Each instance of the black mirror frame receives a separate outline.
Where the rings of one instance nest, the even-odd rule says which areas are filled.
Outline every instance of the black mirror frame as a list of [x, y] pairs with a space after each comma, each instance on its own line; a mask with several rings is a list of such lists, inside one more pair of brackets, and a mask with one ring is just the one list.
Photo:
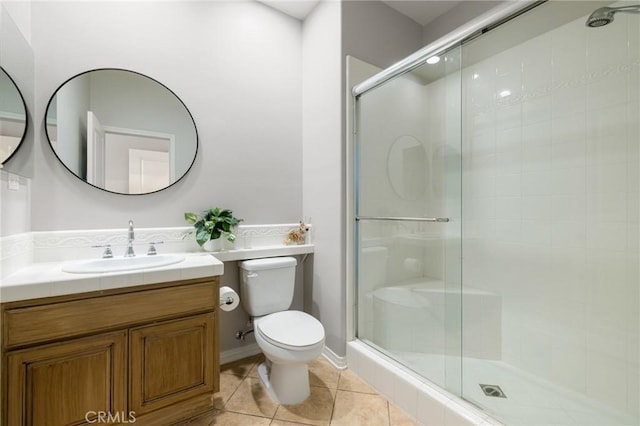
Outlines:
[[24, 97], [21, 92], [17, 85], [11, 76], [4, 68], [0, 66], [0, 70], [7, 76], [15, 88], [22, 102], [24, 108], [25, 118], [25, 123], [23, 132], [19, 143], [8, 157], [1, 161], [0, 160], [0, 165], [6, 164], [17, 152], [24, 143], [28, 128], [30, 123], [28, 109]]
[[[43, 121], [46, 135], [49, 146], [59, 162], [64, 166], [66, 170], [82, 182], [94, 188], [113, 194], [129, 196], [141, 196], [156, 193], [168, 189], [180, 181], [188, 174], [196, 160], [200, 144], [198, 130], [192, 114], [180, 97], [165, 85], [157, 80], [142, 73], [122, 68], [103, 67], [84, 71], [73, 76], [67, 79], [61, 84], [58, 87], [51, 96], [47, 104]], [[191, 162], [189, 166], [181, 176], [167, 186], [158, 190], [149, 192], [132, 194], [112, 191], [92, 184], [88, 182], [71, 170], [58, 155], [52, 144], [47, 125], [47, 115], [52, 102], [61, 88], [65, 86], [70, 81], [77, 77], [95, 71], [122, 71], [134, 74], [148, 79], [156, 83], [173, 95], [182, 105], [187, 113], [192, 122], [196, 138], [196, 148]]]

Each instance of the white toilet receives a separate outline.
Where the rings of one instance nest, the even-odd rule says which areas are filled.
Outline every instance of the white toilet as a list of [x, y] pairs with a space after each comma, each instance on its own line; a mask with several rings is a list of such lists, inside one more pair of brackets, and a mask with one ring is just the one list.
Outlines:
[[277, 257], [243, 261], [239, 264], [241, 275], [241, 300], [244, 308], [253, 319], [255, 339], [267, 360], [258, 367], [259, 376], [273, 400], [281, 404], [296, 404], [305, 400], [310, 394], [307, 364], [321, 354], [324, 348], [325, 334], [322, 324], [312, 316], [303, 312], [294, 310], [288, 311], [293, 299], [294, 294], [296, 259], [291, 257]]

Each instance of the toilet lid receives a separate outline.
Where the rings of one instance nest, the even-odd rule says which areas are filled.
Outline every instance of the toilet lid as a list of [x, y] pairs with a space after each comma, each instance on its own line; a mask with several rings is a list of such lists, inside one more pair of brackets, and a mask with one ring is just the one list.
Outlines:
[[275, 344], [280, 344], [295, 347], [311, 346], [316, 344], [323, 340], [325, 335], [323, 325], [316, 319], [310, 315], [300, 311], [283, 311], [277, 313], [271, 314], [260, 320], [257, 326], [262, 335], [271, 340]]

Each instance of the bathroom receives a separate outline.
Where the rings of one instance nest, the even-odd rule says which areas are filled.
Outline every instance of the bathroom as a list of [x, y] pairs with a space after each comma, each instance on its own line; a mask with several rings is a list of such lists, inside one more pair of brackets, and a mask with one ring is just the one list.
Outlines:
[[[299, 255], [294, 306], [320, 319], [325, 331], [325, 356], [339, 369], [348, 366], [420, 423], [431, 424], [449, 412], [468, 408], [462, 400], [460, 407], [451, 405], [457, 386], [442, 385], [446, 396], [428, 397], [423, 378], [407, 377], [413, 367], [400, 366], [401, 373], [368, 377], [370, 355], [346, 345], [357, 337], [353, 278], [355, 274], [352, 171], [351, 129], [351, 88], [489, 10], [500, 2], [469, 2], [437, 11], [442, 15], [424, 26], [382, 1], [320, 2], [301, 19], [255, 1], [173, 2], [4, 2], [0, 3], [0, 63], [23, 93], [29, 116], [26, 141], [1, 171], [0, 223], [2, 278], [21, 268], [33, 252], [33, 239], [46, 233], [98, 230], [125, 232], [128, 221], [133, 219], [139, 236], [147, 229], [185, 228], [184, 211], [199, 211], [215, 206], [233, 209], [235, 215], [244, 219], [236, 245], [260, 244], [250, 232], [252, 226], [295, 224], [302, 220], [311, 224], [310, 237], [314, 253]], [[107, 67], [127, 69], [149, 76], [171, 89], [185, 103], [197, 126], [199, 148], [194, 163], [183, 178], [165, 190], [141, 196], [128, 196], [100, 191], [80, 181], [61, 165], [50, 147], [44, 125], [47, 103], [57, 88], [69, 78], [85, 71]], [[251, 335], [244, 342], [234, 338], [237, 331], [246, 329], [247, 314], [238, 309], [221, 315], [220, 334], [221, 363], [253, 355], [256, 348]], [[629, 248], [629, 281], [636, 286], [619, 297], [630, 301], [628, 317], [638, 322], [638, 278], [631, 275], [637, 268], [637, 238], [631, 238]], [[492, 269], [481, 265], [485, 260], [503, 277], [520, 271], [500, 268], [500, 258], [478, 250], [461, 275], [474, 272], [489, 278]], [[629, 369], [628, 398], [636, 406], [628, 411], [638, 419], [638, 362]], [[637, 327], [630, 337], [601, 342], [612, 347], [623, 345], [630, 360], [637, 351]], [[221, 284], [239, 289], [239, 273], [235, 261], [226, 262]], [[404, 272], [422, 268], [420, 256], [393, 251]], [[513, 237], [514, 218], [503, 217], [494, 230], [507, 239]], [[616, 23], [628, 21], [629, 32], [637, 39], [638, 17], [616, 15]], [[417, 409], [426, 401], [443, 401], [432, 418]], [[551, 344], [542, 333], [532, 333], [532, 346], [540, 350]], [[518, 321], [504, 325], [502, 339], [518, 334]], [[629, 210], [630, 222], [630, 235], [637, 236], [637, 211]], [[580, 267], [575, 251], [567, 250], [569, 269]], [[475, 417], [463, 417], [468, 423], [478, 424], [487, 419], [483, 411]], [[548, 354], [532, 352], [532, 364], [548, 360]], [[512, 421], [491, 408], [490, 413], [507, 424], [528, 424]], [[603, 274], [618, 265], [612, 261], [593, 273]], [[499, 202], [515, 215], [514, 207], [504, 196]], [[582, 309], [578, 301], [564, 294], [574, 310]], [[411, 404], [403, 406], [399, 402], [409, 391]], [[633, 197], [627, 208], [637, 207], [637, 186]], [[524, 357], [527, 351], [520, 347], [512, 357]], [[426, 224], [417, 230], [415, 234], [432, 232]], [[88, 256], [100, 257], [102, 249], [92, 249]], [[542, 194], [532, 194], [527, 201], [542, 200]], [[158, 245], [159, 252], [166, 251], [171, 244]], [[535, 232], [529, 236], [543, 238], [545, 233]], [[550, 288], [544, 287], [545, 297], [551, 297]], [[375, 234], [395, 231], [390, 227]], [[523, 245], [518, 254], [532, 247]], [[528, 224], [540, 224], [533, 217]], [[565, 216], [564, 224], [574, 220]]]

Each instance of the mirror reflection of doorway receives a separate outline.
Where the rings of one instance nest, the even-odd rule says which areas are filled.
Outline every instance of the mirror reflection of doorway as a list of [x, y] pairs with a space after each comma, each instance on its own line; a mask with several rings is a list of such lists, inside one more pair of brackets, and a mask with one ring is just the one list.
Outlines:
[[168, 152], [155, 151], [136, 149], [129, 149], [129, 194], [136, 194], [154, 192], [166, 187], [170, 184], [170, 177], [169, 156]]
[[[92, 112], [88, 113], [87, 139], [88, 137], [87, 164], [94, 166], [88, 168], [87, 179], [89, 183], [95, 182], [102, 183], [101, 187], [113, 192], [135, 194], [154, 192], [168, 186], [175, 178], [175, 135], [131, 129], [118, 128], [104, 125], [100, 126], [98, 118]], [[94, 170], [91, 174], [89, 169]]]

